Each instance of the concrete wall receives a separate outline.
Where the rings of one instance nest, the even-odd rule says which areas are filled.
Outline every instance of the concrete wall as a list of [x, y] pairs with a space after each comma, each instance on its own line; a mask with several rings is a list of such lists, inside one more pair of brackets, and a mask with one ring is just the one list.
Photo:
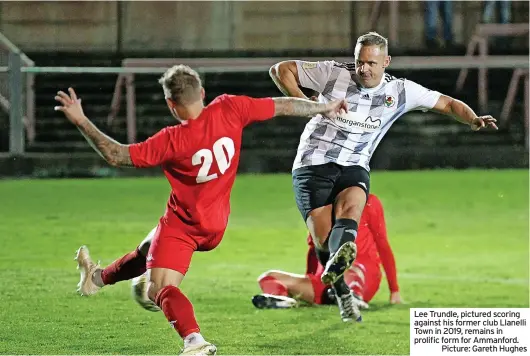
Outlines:
[[12, 42], [25, 51], [72, 50], [112, 50], [116, 49], [117, 23], [117, 7], [115, 2], [29, 2], [17, 1], [10, 2], [0, 1], [1, 11], [1, 30]]
[[294, 1], [290, 2], [238, 2], [234, 3], [234, 31], [234, 49], [274, 49], [278, 50], [290, 48], [297, 49], [341, 49], [349, 46], [351, 29], [351, 2], [337, 1], [315, 2]]
[[123, 29], [122, 46], [125, 51], [143, 50], [161, 50], [180, 49], [185, 50], [226, 49], [231, 48], [232, 24], [232, 2], [140, 2], [132, 1], [123, 3], [124, 8], [122, 13]]
[[[388, 4], [382, 3], [381, 16], [376, 28], [370, 28], [368, 21], [373, 2], [321, 1], [311, 1], [263, 2], [259, 1], [163, 2], [5, 2], [0, 2], [0, 28], [3, 33], [25, 51], [76, 50], [88, 51], [95, 50], [155, 51], [176, 49], [185, 50], [221, 50], [240, 49], [263, 50], [300, 49], [340, 49], [350, 47], [351, 39], [362, 32], [374, 29], [388, 36]], [[423, 2], [419, 1], [399, 2], [400, 18], [398, 29], [400, 47], [423, 47]], [[454, 33], [457, 42], [466, 43], [480, 17], [482, 2], [454, 2]], [[523, 2], [513, 2], [515, 21], [528, 21], [528, 4]]]

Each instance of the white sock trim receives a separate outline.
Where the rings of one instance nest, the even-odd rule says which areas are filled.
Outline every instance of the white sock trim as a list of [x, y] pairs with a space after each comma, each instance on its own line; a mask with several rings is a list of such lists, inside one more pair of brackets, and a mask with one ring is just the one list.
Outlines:
[[184, 348], [192, 346], [194, 346], [206, 343], [206, 342], [202, 335], [199, 333], [198, 333], [195, 332], [188, 335], [184, 338]]

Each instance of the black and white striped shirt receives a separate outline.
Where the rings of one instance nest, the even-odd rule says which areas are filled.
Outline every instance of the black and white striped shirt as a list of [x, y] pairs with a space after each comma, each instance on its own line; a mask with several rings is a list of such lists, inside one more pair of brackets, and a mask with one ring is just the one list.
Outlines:
[[405, 79], [398, 79], [388, 74], [384, 75], [380, 84], [373, 88], [363, 88], [355, 82], [355, 63], [338, 63], [333, 61], [313, 62], [296, 61], [300, 85], [314, 90], [320, 93], [318, 100], [325, 103], [333, 100], [345, 98], [348, 103], [348, 113], [334, 120], [318, 115], [312, 118], [306, 125], [302, 134], [293, 166], [293, 170], [302, 167], [333, 162], [343, 166], [359, 165], [370, 171], [369, 163], [374, 151], [392, 124], [404, 114], [410, 111], [432, 109], [436, 104], [441, 94], [435, 91], [431, 91], [416, 83]]

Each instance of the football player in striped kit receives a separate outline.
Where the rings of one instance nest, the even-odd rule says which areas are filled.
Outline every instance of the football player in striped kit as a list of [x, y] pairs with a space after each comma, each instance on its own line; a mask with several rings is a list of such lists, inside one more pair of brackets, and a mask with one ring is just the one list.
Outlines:
[[322, 115], [315, 115], [307, 124], [301, 136], [292, 171], [293, 183], [297, 205], [314, 241], [318, 258], [325, 267], [322, 277], [323, 284], [332, 284], [338, 299], [340, 314], [343, 321], [362, 320], [353, 296], [342, 276], [355, 260], [356, 254], [355, 240], [361, 215], [370, 190], [369, 160], [379, 143], [393, 123], [405, 113], [415, 110], [432, 110], [452, 117], [475, 131], [488, 127], [497, 129], [496, 121], [491, 115], [479, 116], [465, 103], [436, 91], [432, 91], [410, 80], [396, 78], [384, 72], [391, 62], [388, 52], [388, 40], [374, 31], [358, 37], [356, 44], [353, 63], [339, 63], [332, 61], [309, 62], [298, 60], [283, 61], [271, 67], [270, 74], [277, 87], [287, 96], [307, 98], [299, 87], [315, 90], [319, 94], [317, 100], [324, 103], [336, 99], [346, 99], [349, 109], [347, 114], [333, 120]]

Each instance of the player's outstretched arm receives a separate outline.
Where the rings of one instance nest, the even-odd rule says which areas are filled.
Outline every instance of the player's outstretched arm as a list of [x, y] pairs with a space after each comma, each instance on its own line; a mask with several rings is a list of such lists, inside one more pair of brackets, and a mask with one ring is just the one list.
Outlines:
[[55, 100], [59, 102], [62, 106], [55, 106], [54, 110], [63, 112], [70, 122], [76, 125], [85, 138], [98, 154], [100, 154], [111, 166], [125, 166], [132, 167], [133, 165], [129, 152], [128, 145], [123, 145], [101, 132], [84, 114], [81, 104], [81, 99], [78, 99], [74, 90], [69, 88], [69, 95], [60, 90], [55, 97]]
[[490, 127], [496, 130], [498, 129], [496, 125], [496, 119], [489, 115], [481, 116], [477, 116], [475, 112], [465, 103], [461, 101], [445, 95], [441, 95], [433, 109], [434, 111], [451, 116], [458, 121], [470, 126], [473, 131], [477, 131], [483, 128]]
[[269, 73], [273, 81], [279, 90], [286, 96], [295, 97], [304, 99], [308, 99], [306, 95], [302, 92], [299, 86], [300, 83], [298, 75], [298, 71], [297, 66], [295, 61], [284, 61], [276, 64], [270, 68]]
[[403, 303], [400, 295], [397, 274], [396, 264], [393, 252], [388, 240], [384, 210], [381, 202], [377, 196], [371, 194], [369, 201], [369, 205], [366, 206], [363, 214], [367, 214], [368, 220], [368, 226], [372, 233], [377, 250], [384, 268], [387, 279], [390, 292], [390, 304], [399, 304]]
[[348, 109], [346, 100], [337, 100], [327, 103], [318, 103], [307, 99], [295, 98], [273, 98], [275, 109], [274, 116], [295, 116], [310, 117], [318, 114], [322, 114], [329, 118], [334, 119], [342, 112], [347, 112]]

